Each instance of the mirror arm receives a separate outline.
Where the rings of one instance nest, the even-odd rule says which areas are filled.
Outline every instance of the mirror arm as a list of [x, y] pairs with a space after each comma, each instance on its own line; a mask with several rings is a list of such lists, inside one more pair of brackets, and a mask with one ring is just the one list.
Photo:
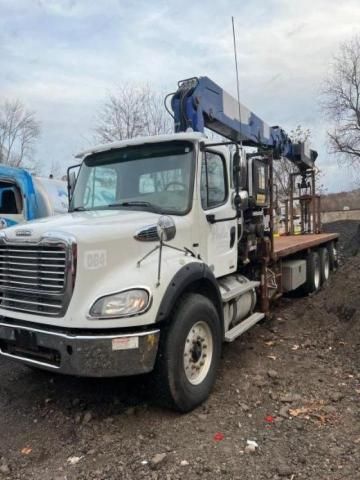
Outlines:
[[[70, 176], [71, 170], [72, 170], [81, 166], [81, 163], [68, 167], [67, 170], [67, 181], [68, 199], [69, 205], [70, 207], [70, 203], [72, 196], [71, 181]], [[75, 187], [75, 184], [74, 185]]]

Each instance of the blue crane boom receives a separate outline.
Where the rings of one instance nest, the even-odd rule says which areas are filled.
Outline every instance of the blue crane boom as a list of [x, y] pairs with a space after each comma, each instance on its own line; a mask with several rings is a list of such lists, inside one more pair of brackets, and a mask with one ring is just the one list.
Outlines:
[[318, 153], [309, 149], [307, 143], [293, 143], [290, 138], [283, 129], [277, 126], [272, 127], [229, 94], [208, 77], [195, 77], [178, 82], [178, 89], [172, 96], [171, 104], [174, 114], [175, 132], [183, 132], [191, 129], [195, 131], [203, 132], [205, 127], [235, 142], [241, 142], [246, 146], [252, 146], [272, 150], [275, 158], [285, 157], [298, 166], [299, 172], [304, 172], [308, 169], [313, 167]]

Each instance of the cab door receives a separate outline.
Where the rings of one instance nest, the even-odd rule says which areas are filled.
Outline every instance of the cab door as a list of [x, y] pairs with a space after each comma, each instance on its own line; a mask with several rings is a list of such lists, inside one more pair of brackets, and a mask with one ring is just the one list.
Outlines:
[[215, 150], [211, 149], [202, 151], [200, 179], [200, 220], [203, 237], [202, 243], [206, 245], [206, 262], [213, 270], [216, 277], [220, 277], [237, 270], [237, 242], [238, 238], [236, 212], [233, 203], [233, 191], [230, 172], [230, 161], [227, 149]]

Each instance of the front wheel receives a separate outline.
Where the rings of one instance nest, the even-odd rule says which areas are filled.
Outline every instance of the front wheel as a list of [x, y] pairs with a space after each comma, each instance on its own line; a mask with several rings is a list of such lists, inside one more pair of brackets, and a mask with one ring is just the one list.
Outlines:
[[215, 383], [217, 369], [220, 361], [222, 340], [222, 331], [218, 313], [212, 302], [207, 298], [199, 294], [187, 294], [179, 302], [172, 317], [171, 322], [161, 334], [159, 355], [154, 373], [157, 385], [157, 389], [161, 402], [182, 412], [190, 411], [207, 399]]

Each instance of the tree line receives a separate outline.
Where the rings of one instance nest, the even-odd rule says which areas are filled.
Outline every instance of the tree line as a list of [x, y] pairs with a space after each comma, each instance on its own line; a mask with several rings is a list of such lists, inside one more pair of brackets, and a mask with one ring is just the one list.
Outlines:
[[34, 148], [40, 134], [40, 123], [36, 118], [35, 112], [28, 110], [20, 100], [6, 100], [0, 107], [0, 163], [10, 166], [17, 167], [26, 167], [31, 169], [35, 166], [34, 157]]
[[[331, 125], [327, 133], [329, 152], [337, 156], [340, 164], [357, 168], [360, 164], [360, 37], [356, 37], [342, 44], [333, 59], [329, 73], [322, 84], [320, 102], [327, 122]], [[93, 142], [104, 143], [142, 136], [172, 133], [172, 120], [165, 110], [163, 103], [163, 95], [146, 85], [123, 84], [115, 91], [109, 93], [97, 112], [93, 133]], [[36, 170], [35, 148], [41, 133], [41, 126], [34, 111], [28, 110], [21, 100], [5, 100], [0, 106], [0, 164]], [[287, 196], [289, 187], [288, 176], [293, 167], [287, 160], [283, 159], [275, 164], [275, 176], [280, 194]], [[289, 134], [294, 141], [310, 140], [311, 132], [299, 126]]]

